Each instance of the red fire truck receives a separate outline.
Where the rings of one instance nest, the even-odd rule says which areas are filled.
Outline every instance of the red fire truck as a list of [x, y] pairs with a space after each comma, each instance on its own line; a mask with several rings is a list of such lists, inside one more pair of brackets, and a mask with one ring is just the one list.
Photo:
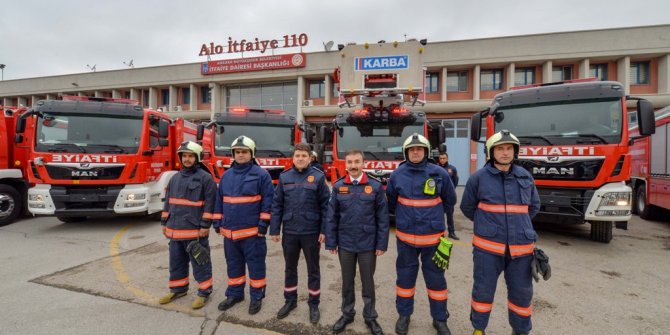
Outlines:
[[[439, 130], [438, 143], [444, 151], [444, 131], [442, 127], [430, 127], [424, 112], [411, 111], [407, 108], [424, 104], [425, 70], [423, 66], [423, 50], [425, 43], [412, 40], [406, 42], [380, 43], [357, 45], [352, 43], [340, 49], [342, 64], [335, 72], [334, 78], [339, 84], [339, 107], [352, 107], [356, 98], [360, 100], [353, 112], [340, 113], [336, 117], [330, 129], [333, 133], [331, 179], [332, 183], [346, 174], [344, 156], [345, 152], [354, 148], [362, 150], [365, 155], [365, 172], [382, 180], [384, 184], [392, 171], [396, 169], [403, 159], [402, 143], [415, 132], [429, 138], [429, 130]], [[322, 139], [328, 136], [326, 127], [321, 127], [319, 137]]]
[[[556, 223], [591, 223], [591, 240], [608, 243], [612, 238], [612, 225], [625, 230], [631, 217], [631, 188], [626, 184], [630, 178], [630, 167], [631, 163], [626, 102], [632, 99], [625, 96], [623, 85], [617, 82], [588, 80], [526, 86], [499, 94], [493, 99], [492, 106], [472, 117], [471, 140], [480, 141], [482, 118], [487, 122], [486, 138], [503, 129], [509, 130], [519, 138], [521, 145], [518, 163], [532, 173], [541, 199], [541, 210], [535, 220]], [[652, 103], [642, 99], [636, 99], [641, 136], [648, 136], [654, 132]]]
[[26, 176], [28, 176], [26, 150], [12, 146], [15, 135], [15, 126], [17, 117], [27, 109], [21, 108], [6, 106], [0, 106], [2, 112], [0, 122], [0, 226], [12, 223], [17, 217], [23, 213], [28, 185]]
[[16, 147], [28, 150], [28, 162], [31, 171], [28, 175], [29, 184], [35, 185], [28, 190], [28, 210], [34, 215], [54, 215], [64, 222], [81, 221], [90, 216], [159, 213], [163, 207], [164, 190], [169, 180], [179, 167], [179, 161], [175, 150], [182, 141], [195, 139], [197, 130], [196, 126], [182, 120], [171, 121], [167, 115], [154, 110], [144, 109], [134, 100], [64, 96], [62, 100], [39, 101], [32, 109], [22, 114], [17, 123]]
[[292, 166], [292, 155], [293, 145], [301, 140], [302, 132], [294, 117], [285, 115], [284, 111], [278, 110], [269, 110], [240, 107], [234, 107], [223, 113], [216, 113], [212, 122], [201, 126], [202, 129], [212, 129], [214, 133], [209, 140], [203, 139], [203, 146], [212, 151], [209, 167], [218, 183], [224, 171], [232, 165], [233, 159], [230, 147], [236, 138], [242, 135], [252, 138], [256, 144], [256, 160], [258, 164], [269, 172], [276, 185], [280, 173], [286, 169]]
[[[656, 112], [656, 131], [654, 135], [636, 140], [631, 149], [632, 163], [631, 186], [634, 191], [633, 206], [633, 212], [639, 215], [644, 219], [651, 219], [658, 215], [661, 209], [670, 210], [670, 151], [669, 147], [670, 139], [670, 105]], [[639, 127], [635, 126], [631, 130], [631, 135], [636, 135]]]

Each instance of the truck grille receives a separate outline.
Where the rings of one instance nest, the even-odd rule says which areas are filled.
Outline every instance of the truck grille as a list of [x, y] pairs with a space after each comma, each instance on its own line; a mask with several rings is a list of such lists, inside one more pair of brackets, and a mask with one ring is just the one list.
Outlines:
[[588, 181], [593, 180], [597, 177], [605, 159], [581, 160], [568, 160], [563, 162], [553, 163], [549, 163], [545, 161], [525, 159], [521, 159], [517, 162], [531, 173], [536, 180], [555, 180], [578, 181]]
[[58, 180], [110, 180], [119, 179], [123, 171], [125, 166], [101, 167], [91, 167], [86, 169], [82, 169], [72, 166], [57, 166], [48, 164], [46, 167], [47, 172], [50, 178]]
[[95, 210], [113, 211], [116, 200], [123, 186], [117, 186], [52, 186], [50, 193], [57, 211]]

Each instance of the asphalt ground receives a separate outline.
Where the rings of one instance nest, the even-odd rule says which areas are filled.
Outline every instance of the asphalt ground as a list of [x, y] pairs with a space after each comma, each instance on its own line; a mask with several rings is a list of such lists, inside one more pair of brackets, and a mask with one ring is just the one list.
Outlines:
[[[214, 235], [210, 237], [214, 275], [214, 294], [204, 309], [196, 311], [189, 308], [196, 291], [193, 278], [189, 295], [166, 305], [158, 305], [157, 298], [167, 292], [168, 270], [167, 240], [162, 237], [159, 223], [146, 218], [123, 217], [64, 224], [53, 217], [25, 218], [0, 229], [0, 312], [0, 334], [312, 334], [331, 334], [330, 328], [340, 315], [340, 269], [337, 256], [321, 250], [321, 323], [314, 327], [308, 320], [306, 269], [301, 259], [298, 308], [283, 320], [276, 320], [275, 314], [283, 304], [283, 258], [280, 244], [268, 239], [267, 276], [268, 287], [261, 312], [253, 317], [247, 313], [248, 299], [222, 314], [216, 307], [223, 300], [226, 281], [222, 239]], [[552, 278], [534, 285], [533, 334], [670, 334], [670, 292], [667, 288], [670, 281], [670, 214], [660, 221], [646, 221], [634, 216], [627, 231], [615, 230], [613, 242], [606, 244], [589, 241], [589, 225], [574, 226], [536, 225], [540, 238], [538, 244], [550, 257]], [[449, 289], [449, 325], [453, 334], [472, 334], [469, 320], [472, 267], [471, 245], [472, 224], [456, 209], [456, 228], [461, 240], [455, 242], [450, 268], [446, 273]], [[397, 315], [395, 308], [395, 238], [392, 231], [388, 253], [378, 258], [376, 280], [378, 320], [386, 334], [392, 334]], [[423, 277], [419, 274], [410, 334], [434, 334], [428, 310], [428, 302]], [[511, 330], [507, 322], [506, 289], [501, 275], [487, 334], [509, 334]], [[368, 334], [361, 313], [360, 283], [357, 283], [357, 317], [344, 334]]]

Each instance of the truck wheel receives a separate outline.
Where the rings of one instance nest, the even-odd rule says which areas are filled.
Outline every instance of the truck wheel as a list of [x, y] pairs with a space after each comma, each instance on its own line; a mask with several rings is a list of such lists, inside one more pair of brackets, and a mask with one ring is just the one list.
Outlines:
[[638, 215], [643, 219], [648, 220], [652, 218], [652, 210], [651, 206], [647, 203], [646, 194], [646, 189], [645, 185], [641, 185], [636, 188], [635, 197], [635, 208]]
[[612, 221], [591, 221], [591, 240], [604, 243], [609, 243], [612, 239]]
[[57, 219], [64, 223], [72, 223], [81, 222], [87, 219], [85, 218], [87, 217], [57, 217]]
[[22, 210], [23, 200], [20, 193], [15, 189], [8, 185], [0, 185], [0, 226], [3, 226], [12, 223], [20, 214]]

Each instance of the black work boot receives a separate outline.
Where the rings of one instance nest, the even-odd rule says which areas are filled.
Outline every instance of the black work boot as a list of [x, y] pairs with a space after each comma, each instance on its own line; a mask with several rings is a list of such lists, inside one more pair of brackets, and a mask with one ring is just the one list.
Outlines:
[[408, 334], [408, 332], [410, 321], [410, 316], [406, 316], [400, 315], [397, 321], [395, 326], [395, 330], [396, 334], [400, 335], [404, 335]]
[[460, 238], [454, 233], [456, 232], [450, 232], [447, 236], [453, 240], [460, 240]]
[[370, 331], [373, 335], [382, 335], [384, 334], [382, 329], [381, 327], [375, 319], [370, 319], [372, 320], [366, 320], [365, 323], [368, 327]]
[[332, 331], [336, 334], [343, 332], [346, 328], [346, 326], [354, 321], [354, 319], [343, 315], [337, 321], [332, 327]]
[[310, 311], [309, 314], [310, 318], [310, 322], [315, 325], [316, 324], [319, 322], [320, 318], [320, 312], [318, 306], [314, 305], [310, 305], [309, 307]]
[[260, 299], [252, 299], [250, 303], [248, 312], [250, 315], [254, 315], [258, 313], [261, 309], [262, 305], [262, 300]]
[[445, 321], [443, 321], [433, 320], [433, 326], [436, 330], [438, 335], [451, 335], [451, 333], [447, 325], [446, 319]]
[[226, 300], [222, 301], [218, 306], [219, 311], [224, 311], [229, 309], [235, 305], [236, 304], [244, 300], [244, 298], [234, 297], [227, 297]]
[[297, 307], [297, 302], [294, 300], [289, 300], [291, 301], [286, 301], [286, 302], [280, 309], [277, 314], [277, 319], [282, 319], [289, 315], [291, 311]]
[[526, 335], [529, 333], [517, 332], [513, 330], [512, 333], [512, 335]]

